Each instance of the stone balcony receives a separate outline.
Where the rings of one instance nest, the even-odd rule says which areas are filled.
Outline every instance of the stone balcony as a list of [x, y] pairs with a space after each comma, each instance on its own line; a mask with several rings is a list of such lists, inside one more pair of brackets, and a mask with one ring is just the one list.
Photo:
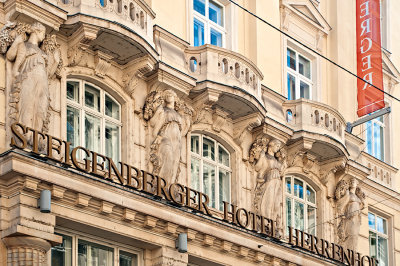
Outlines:
[[192, 76], [196, 78], [198, 83], [204, 81], [210, 81], [236, 88], [242, 90], [258, 99], [261, 99], [261, 83], [263, 76], [261, 72], [254, 63], [242, 55], [226, 49], [211, 45], [204, 45], [197, 47], [189, 47], [185, 50], [186, 64], [187, 70]]
[[349, 153], [346, 147], [345, 136], [345, 121], [342, 115], [335, 109], [325, 104], [305, 99], [285, 101], [282, 105], [282, 110], [286, 120], [286, 125], [290, 127], [294, 132], [291, 142], [291, 144], [301, 145], [306, 150], [320, 161], [323, 161], [340, 157], [344, 155], [347, 157]]
[[305, 131], [328, 136], [345, 145], [345, 137], [344, 132], [346, 123], [342, 115], [335, 109], [325, 104], [305, 99], [299, 99], [292, 101], [288, 101], [282, 104], [283, 111], [286, 116], [286, 120], [293, 130], [298, 131]]
[[68, 16], [71, 16], [75, 14], [80, 14], [85, 15], [115, 23], [134, 32], [139, 35], [150, 44], [153, 45], [153, 19], [155, 18], [155, 14], [145, 1], [141, 0], [49, 0], [47, 1], [59, 7], [68, 12]]

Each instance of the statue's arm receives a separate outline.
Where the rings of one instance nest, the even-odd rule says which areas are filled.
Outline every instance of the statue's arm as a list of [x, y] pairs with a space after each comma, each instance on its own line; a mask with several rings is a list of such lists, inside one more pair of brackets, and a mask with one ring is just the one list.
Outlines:
[[150, 126], [153, 128], [152, 133], [153, 138], [155, 138], [158, 134], [160, 130], [164, 123], [164, 118], [163, 107], [161, 104], [157, 109], [154, 115], [150, 120]]
[[7, 52], [6, 56], [9, 61], [14, 61], [16, 58], [18, 53], [21, 48], [20, 47], [20, 43], [21, 45], [24, 41], [23, 37], [22, 35], [18, 35], [15, 39], [14, 41]]
[[57, 70], [59, 62], [61, 57], [59, 49], [56, 49], [52, 55], [49, 61], [49, 64], [47, 68], [48, 78], [52, 77]]

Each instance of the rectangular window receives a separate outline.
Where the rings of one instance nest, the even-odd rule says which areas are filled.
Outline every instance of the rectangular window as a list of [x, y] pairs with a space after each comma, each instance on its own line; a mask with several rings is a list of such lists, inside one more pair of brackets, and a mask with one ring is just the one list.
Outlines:
[[379, 261], [379, 265], [384, 266], [388, 266], [389, 261], [388, 254], [389, 249], [388, 248], [388, 229], [387, 220], [373, 213], [369, 212], [368, 215], [369, 234], [369, 238], [370, 256], [373, 257]]
[[378, 159], [383, 161], [385, 159], [384, 156], [384, 121], [383, 116], [372, 120], [368, 121], [365, 126], [366, 128], [366, 146], [367, 152]]
[[224, 7], [215, 1], [209, 0], [193, 0], [193, 20], [194, 46], [200, 46], [206, 44], [210, 44], [222, 47], [224, 46], [225, 31], [224, 24]]
[[304, 56], [293, 50], [289, 48], [287, 50], [287, 62], [286, 66], [287, 72], [287, 98], [290, 100], [294, 100], [299, 98], [312, 99], [312, 80], [311, 61]]
[[123, 250], [118, 244], [114, 245], [98, 243], [82, 239], [80, 235], [66, 235], [62, 234], [63, 240], [62, 244], [51, 248], [51, 265], [54, 266], [114, 266], [115, 262], [120, 266], [139, 266], [139, 252]]

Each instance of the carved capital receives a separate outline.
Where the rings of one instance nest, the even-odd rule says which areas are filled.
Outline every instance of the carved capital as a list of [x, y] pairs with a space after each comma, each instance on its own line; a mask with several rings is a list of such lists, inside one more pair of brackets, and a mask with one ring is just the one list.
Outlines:
[[51, 244], [47, 241], [36, 237], [22, 236], [18, 236], [14, 237], [7, 237], [3, 239], [3, 241], [7, 247], [7, 265], [36, 265], [43, 266], [47, 265], [46, 262], [46, 252], [51, 248]]

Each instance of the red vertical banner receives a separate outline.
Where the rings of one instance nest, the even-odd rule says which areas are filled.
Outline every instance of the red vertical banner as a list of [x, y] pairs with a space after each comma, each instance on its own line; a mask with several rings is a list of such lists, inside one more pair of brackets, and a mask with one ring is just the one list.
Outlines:
[[[357, 45], [357, 75], [377, 87], [383, 90], [382, 60], [380, 22], [380, 0], [356, 0], [356, 23]], [[357, 84], [358, 94], [357, 93], [358, 106], [357, 115], [360, 117], [380, 109], [384, 107], [384, 93], [365, 82], [359, 79], [358, 80]]]

